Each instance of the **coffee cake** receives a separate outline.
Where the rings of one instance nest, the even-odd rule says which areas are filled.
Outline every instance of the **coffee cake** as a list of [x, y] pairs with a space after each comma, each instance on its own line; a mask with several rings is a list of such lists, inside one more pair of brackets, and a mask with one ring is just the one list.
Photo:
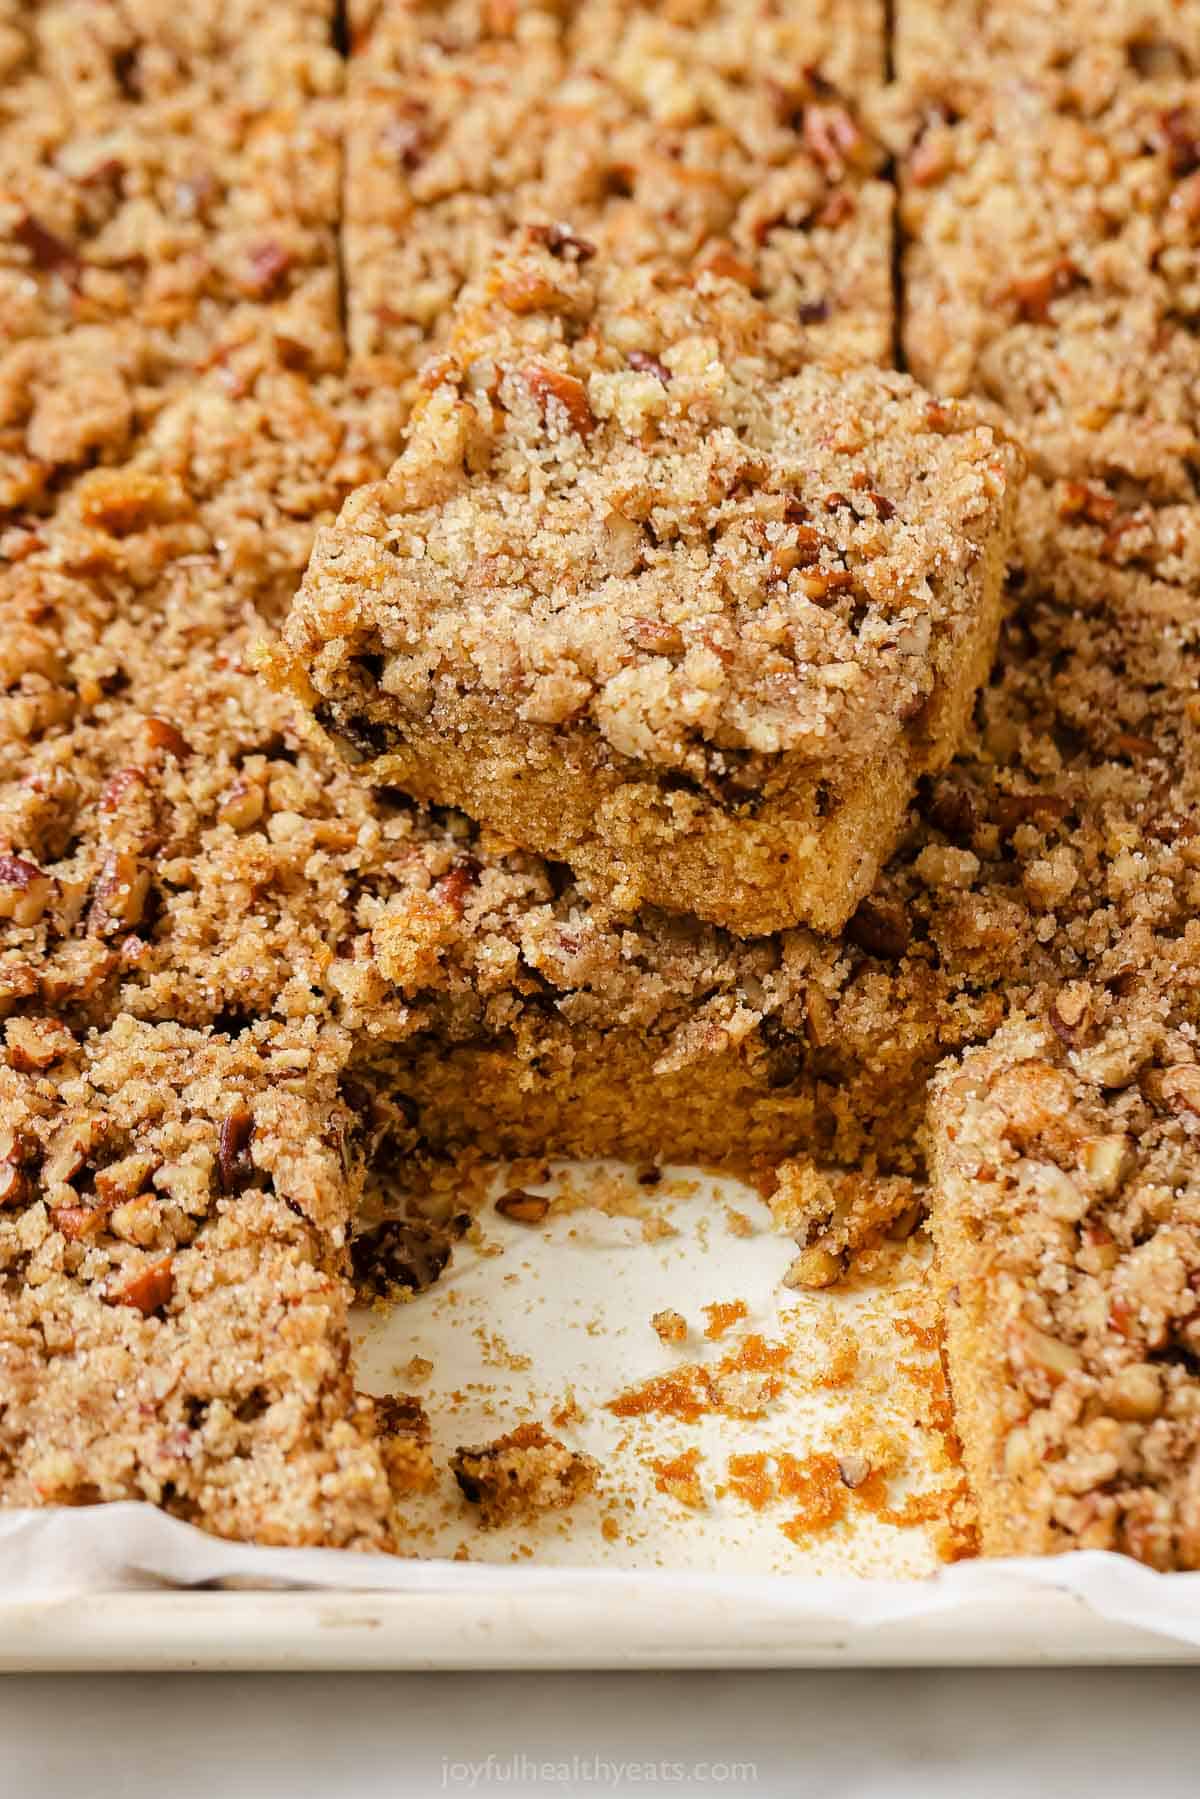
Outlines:
[[[911, 85], [890, 104], [906, 223], [906, 356], [934, 386], [1013, 415], [1034, 463], [999, 652], [953, 765], [920, 781], [889, 864], [837, 936], [799, 928], [752, 940], [648, 906], [633, 916], [495, 831], [364, 781], [254, 675], [255, 643], [285, 615], [318, 528], [390, 468], [415, 400], [420, 434], [451, 400], [451, 312], [515, 222], [533, 223], [557, 284], [623, 283], [629, 320], [681, 317], [719, 292], [724, 366], [798, 379], [815, 358], [888, 360], [892, 191], [866, 117], [885, 52], [878, 10], [834, 3], [793, 18], [737, 5], [350, 7], [352, 118], [343, 130], [328, 10], [301, 0], [166, 12], [51, 0], [0, 9], [6, 515], [0, 538], [0, 1097], [3, 1129], [0, 1504], [145, 1496], [210, 1529], [272, 1541], [390, 1546], [396, 1495], [431, 1478], [416, 1411], [356, 1399], [347, 1372], [348, 1230], [436, 1159], [549, 1148], [749, 1165], [805, 1248], [791, 1279], [832, 1280], [863, 1232], [908, 1227], [928, 1137], [940, 1175], [935, 1221], [948, 1271], [957, 1223], [1014, 1224], [1002, 1288], [964, 1247], [991, 1309], [951, 1323], [956, 1394], [989, 1550], [1109, 1542], [1159, 1566], [1192, 1565], [1189, 1262], [1200, 785], [1190, 419], [1193, 12], [1174, 6], [940, 8], [938, 57], [918, 51], [932, 9], [900, 5], [891, 53]], [[619, 346], [657, 404], [663, 350], [688, 332]], [[1131, 1155], [1091, 1150], [1081, 1171], [1063, 1144], [1138, 1135]], [[427, 347], [448, 358], [423, 388], [415, 374]], [[535, 304], [511, 329], [555, 335]], [[1076, 1352], [1058, 1385], [1037, 1359]], [[671, 259], [694, 277], [669, 303]], [[1032, 1065], [1046, 1114], [1030, 1122]]]
[[[1009, 443], [965, 409], [937, 402], [900, 375], [812, 366], [778, 381], [773, 317], [718, 280], [656, 297], [538, 237], [500, 259], [480, 304], [468, 295], [447, 359], [431, 367], [407, 448], [384, 483], [353, 496], [334, 531], [323, 532], [284, 638], [298, 685], [363, 778], [463, 810], [507, 838], [569, 864], [591, 887], [628, 911], [646, 902], [689, 912], [752, 936], [804, 920], [829, 931], [842, 925], [868, 889], [894, 839], [917, 777], [948, 762], [994, 650], [1009, 519], [1021, 463]], [[635, 318], [645, 349], [629, 353], [624, 326]]]

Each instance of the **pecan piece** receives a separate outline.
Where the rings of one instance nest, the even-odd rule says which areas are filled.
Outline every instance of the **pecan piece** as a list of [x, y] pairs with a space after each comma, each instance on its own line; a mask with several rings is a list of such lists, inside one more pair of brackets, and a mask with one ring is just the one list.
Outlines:
[[672, 378], [671, 371], [660, 361], [650, 353], [636, 349], [628, 352], [626, 359], [630, 367], [639, 372], [651, 374], [665, 387], [670, 385]]
[[0, 1209], [24, 1205], [30, 1196], [30, 1187], [28, 1178], [22, 1170], [9, 1161], [0, 1162]]
[[0, 857], [0, 919], [8, 919], [18, 926], [28, 927], [37, 923], [43, 915], [54, 891], [55, 881], [34, 863], [18, 856], [4, 855]]
[[150, 885], [150, 874], [139, 866], [138, 858], [128, 852], [114, 851], [106, 858], [96, 887], [90, 925], [100, 935], [109, 935], [117, 931], [127, 931], [139, 923], [142, 917]]
[[54, 1209], [50, 1215], [52, 1224], [68, 1242], [79, 1242], [98, 1236], [104, 1228], [106, 1217], [106, 1208], [102, 1206], [73, 1205]]
[[157, 716], [147, 716], [142, 722], [139, 731], [142, 747], [148, 759], [155, 759], [161, 756], [172, 756], [182, 762], [192, 754], [191, 747], [181, 732], [167, 721]]
[[495, 1203], [495, 1210], [502, 1215], [520, 1224], [535, 1225], [542, 1223], [548, 1214], [550, 1203], [548, 1196], [534, 1194], [520, 1189], [512, 1189], [499, 1197]]
[[1161, 1088], [1164, 1101], [1175, 1114], [1188, 1113], [1200, 1119], [1200, 1064], [1183, 1064], [1167, 1069], [1163, 1075]]
[[1067, 481], [1063, 485], [1059, 495], [1058, 516], [1065, 521], [1080, 518], [1097, 525], [1106, 526], [1111, 524], [1117, 512], [1117, 500], [1105, 490], [1094, 485], [1078, 481]]
[[737, 256], [729, 246], [717, 245], [706, 257], [701, 266], [704, 271], [719, 277], [732, 280], [752, 291], [756, 284], [756, 275], [753, 268]]
[[570, 431], [582, 438], [588, 437], [597, 426], [584, 384], [578, 378], [543, 364], [535, 363], [527, 366], [523, 372], [524, 379], [545, 417], [560, 412], [564, 415]]
[[247, 270], [243, 284], [248, 293], [255, 299], [266, 299], [278, 291], [294, 260], [292, 253], [274, 241], [267, 241], [251, 251]]
[[79, 256], [73, 247], [47, 228], [33, 214], [25, 213], [12, 230], [11, 236], [28, 252], [35, 267], [42, 271], [60, 274], [69, 282], [77, 280], [82, 267]]
[[244, 1101], [239, 1101], [221, 1123], [218, 1138], [218, 1177], [222, 1193], [231, 1194], [241, 1191], [249, 1182], [253, 1173], [253, 1164], [248, 1151], [254, 1128], [253, 1114]]
[[1047, 1013], [1048, 1020], [1059, 1039], [1070, 1048], [1078, 1048], [1086, 1041], [1091, 1017], [1091, 990], [1083, 983], [1076, 983], [1063, 989], [1051, 1000]]
[[636, 616], [624, 621], [623, 630], [625, 635], [640, 648], [652, 654], [667, 656], [681, 654], [684, 648], [684, 640], [681, 632], [677, 626], [666, 621], [650, 617]]
[[1048, 322], [1050, 305], [1082, 283], [1083, 278], [1075, 264], [1069, 258], [1060, 258], [1045, 269], [1033, 275], [1014, 279], [1007, 290], [1009, 298], [1015, 303], [1020, 317], [1027, 322], [1044, 323]]
[[30, 1073], [42, 1072], [70, 1054], [75, 1047], [74, 1035], [56, 1020], [45, 1017], [20, 1017], [9, 1020], [6, 1031], [8, 1058], [11, 1067], [19, 1072]]
[[528, 228], [528, 235], [531, 240], [544, 246], [550, 254], [560, 258], [567, 257], [581, 263], [591, 260], [597, 253], [596, 246], [585, 238], [573, 232], [568, 226], [561, 224], [533, 225]]
[[145, 1318], [162, 1309], [169, 1303], [174, 1291], [173, 1256], [169, 1254], [144, 1266], [111, 1292], [104, 1294], [110, 1303], [137, 1308]]
[[863, 145], [863, 133], [847, 109], [842, 105], [811, 104], [804, 109], [802, 133], [804, 144], [828, 176], [840, 176]]
[[432, 891], [434, 896], [445, 904], [460, 918], [463, 914], [466, 896], [478, 883], [481, 872], [481, 865], [473, 856], [466, 856], [457, 861], [435, 885]]
[[427, 125], [421, 118], [415, 117], [397, 118], [385, 126], [381, 134], [381, 140], [389, 150], [393, 152], [402, 168], [409, 172], [414, 172], [424, 160], [433, 140]]
[[1070, 809], [1068, 801], [1056, 795], [1043, 793], [1021, 793], [997, 795], [992, 808], [992, 820], [1005, 835], [1009, 835], [1023, 823], [1033, 823], [1040, 832], [1047, 832], [1064, 819]]
[[179, 506], [178, 495], [169, 482], [161, 477], [137, 470], [104, 468], [93, 471], [80, 483], [79, 496], [80, 515], [88, 525], [118, 539], [141, 532], [174, 516]]
[[818, 570], [802, 575], [800, 585], [806, 597], [816, 605], [823, 606], [830, 603], [837, 593], [851, 589], [854, 584], [854, 576], [850, 570]]
[[1183, 178], [1200, 169], [1200, 125], [1191, 110], [1183, 105], [1162, 111], [1158, 120], [1160, 147], [1166, 151], [1170, 170], [1175, 177]]

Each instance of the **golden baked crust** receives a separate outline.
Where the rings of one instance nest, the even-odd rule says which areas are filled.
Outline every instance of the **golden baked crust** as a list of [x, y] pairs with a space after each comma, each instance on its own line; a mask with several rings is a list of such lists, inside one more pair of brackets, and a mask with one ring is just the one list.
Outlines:
[[995, 644], [1006, 541], [1020, 462], [1009, 442], [965, 409], [936, 402], [901, 375], [810, 366], [780, 379], [777, 318], [716, 277], [676, 292], [606, 267], [590, 242], [548, 243], [533, 232], [490, 272], [482, 301], [468, 293], [447, 357], [430, 368], [407, 448], [385, 482], [352, 496], [335, 530], [324, 532], [283, 636], [301, 688], [364, 778], [462, 809], [509, 838], [563, 861], [626, 909], [647, 902], [692, 913], [752, 936], [804, 919], [827, 931], [845, 923], [889, 849], [917, 776], [949, 760]]

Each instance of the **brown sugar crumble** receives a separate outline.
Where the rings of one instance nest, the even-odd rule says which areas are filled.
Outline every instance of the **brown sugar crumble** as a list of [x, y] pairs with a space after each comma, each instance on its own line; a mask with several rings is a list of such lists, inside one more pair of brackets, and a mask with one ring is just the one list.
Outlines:
[[456, 1450], [450, 1468], [466, 1502], [478, 1507], [480, 1527], [490, 1529], [530, 1520], [544, 1512], [567, 1509], [595, 1488], [600, 1471], [594, 1459], [570, 1449], [546, 1433], [542, 1425], [526, 1424], [482, 1447]]

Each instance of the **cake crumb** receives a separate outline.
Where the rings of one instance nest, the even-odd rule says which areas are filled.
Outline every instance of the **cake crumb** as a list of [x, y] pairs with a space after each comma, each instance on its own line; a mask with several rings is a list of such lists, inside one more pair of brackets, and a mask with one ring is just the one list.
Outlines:
[[566, 1509], [596, 1487], [600, 1468], [593, 1458], [565, 1446], [536, 1423], [528, 1423], [484, 1446], [458, 1448], [449, 1466], [466, 1500], [479, 1508], [480, 1528], [490, 1529], [535, 1517], [545, 1511]]
[[720, 1339], [734, 1324], [748, 1317], [748, 1308], [744, 1300], [728, 1302], [715, 1302], [702, 1307], [708, 1322], [704, 1335], [709, 1340]]
[[699, 1450], [693, 1447], [669, 1459], [658, 1460], [651, 1463], [655, 1476], [655, 1489], [671, 1496], [690, 1509], [698, 1510], [707, 1509], [707, 1499], [697, 1470], [701, 1457]]
[[685, 1341], [688, 1334], [688, 1326], [685, 1317], [677, 1311], [668, 1308], [659, 1311], [652, 1315], [650, 1322], [653, 1329], [662, 1342], [677, 1344]]

